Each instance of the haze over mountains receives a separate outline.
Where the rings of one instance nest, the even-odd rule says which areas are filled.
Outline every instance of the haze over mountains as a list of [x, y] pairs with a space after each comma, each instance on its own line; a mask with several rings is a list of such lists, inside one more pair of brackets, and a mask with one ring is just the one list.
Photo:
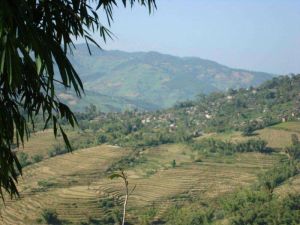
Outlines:
[[[70, 56], [72, 62], [82, 79], [86, 90], [87, 97], [80, 101], [75, 99], [76, 105], [70, 93], [62, 97], [73, 104], [77, 110], [80, 110], [81, 106], [93, 103], [106, 111], [116, 111], [123, 110], [127, 108], [139, 108], [148, 110], [164, 108], [172, 106], [176, 102], [195, 98], [200, 93], [209, 93], [217, 91], [222, 91], [232, 88], [248, 87], [258, 85], [274, 76], [271, 74], [260, 72], [256, 72], [239, 69], [233, 69], [222, 65], [212, 61], [194, 57], [179, 57], [163, 54], [156, 52], [139, 52], [131, 53], [119, 51], [101, 51], [94, 46], [91, 46], [92, 56], [89, 55], [86, 45], [77, 45], [74, 55]], [[114, 99], [112, 108], [110, 106], [110, 99]]]

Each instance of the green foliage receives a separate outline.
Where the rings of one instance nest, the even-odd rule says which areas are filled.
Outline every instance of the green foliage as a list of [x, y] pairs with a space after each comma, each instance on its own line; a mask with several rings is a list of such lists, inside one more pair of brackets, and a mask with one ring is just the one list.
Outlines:
[[[238, 130], [242, 131], [244, 135], [252, 135], [254, 131], [280, 122], [282, 117], [287, 115], [288, 119], [295, 120], [299, 114], [298, 104], [300, 88], [300, 75], [295, 76], [275, 78], [257, 88], [233, 90], [228, 93], [213, 93], [209, 95], [202, 95], [196, 100], [176, 104], [174, 107], [166, 110], [151, 112], [128, 111], [120, 113], [102, 113], [94, 110], [90, 114], [96, 117], [90, 121], [91, 115], [79, 114], [80, 120], [80, 125], [83, 130], [85, 129], [94, 130], [96, 138], [95, 143], [107, 143], [120, 146], [138, 148], [154, 146], [170, 143], [191, 142], [192, 138], [199, 136], [204, 132], [220, 132]], [[260, 141], [250, 141], [237, 146], [233, 143], [217, 143], [215, 149], [207, 145], [206, 152], [217, 152], [228, 155], [238, 152], [257, 151], [266, 153], [270, 151], [262, 140]], [[276, 93], [271, 101], [265, 98], [266, 93]]]
[[62, 221], [59, 220], [57, 212], [53, 209], [44, 209], [42, 212], [42, 218], [45, 223], [51, 225], [49, 224], [54, 225], [58, 225], [62, 224]]
[[158, 211], [158, 207], [154, 205], [149, 206], [151, 207], [147, 207], [147, 209], [140, 214], [138, 218], [139, 223], [137, 224], [144, 225], [149, 225], [153, 224], [152, 222], [155, 216], [157, 215]]
[[245, 136], [251, 136], [255, 130], [255, 128], [250, 124], [249, 124], [245, 126], [242, 131], [242, 135]]
[[[295, 165], [287, 162], [276, 165], [271, 169], [261, 175], [257, 184], [247, 188], [237, 190], [231, 194], [226, 195], [217, 201], [205, 202], [205, 204], [199, 199], [195, 199], [188, 204], [180, 206], [178, 205], [171, 207], [166, 214], [166, 224], [190, 225], [215, 224], [223, 224], [225, 218], [228, 224], [238, 225], [277, 225], [279, 224], [286, 225], [290, 224], [295, 225], [300, 223], [300, 196], [298, 193], [284, 197], [279, 197], [273, 193], [274, 188], [279, 186], [285, 181], [299, 173], [297, 170]], [[271, 186], [267, 184], [272, 184]]]
[[291, 137], [292, 145], [288, 147], [286, 147], [285, 152], [286, 152], [288, 156], [291, 161], [299, 161], [300, 159], [300, 143], [297, 135], [296, 134], [292, 134]]
[[275, 225], [279, 224], [286, 225], [295, 225], [300, 223], [300, 209], [299, 205], [300, 201], [300, 195], [288, 196], [282, 200], [277, 198], [270, 199], [268, 193], [261, 191], [240, 191], [233, 197], [224, 202], [223, 205], [227, 215], [230, 219], [230, 224], [236, 225], [247, 224], [256, 224]]
[[204, 210], [191, 207], [183, 207], [181, 208], [177, 206], [171, 208], [168, 212], [167, 219], [167, 225], [206, 225], [210, 224], [213, 220], [213, 210], [208, 209]]
[[32, 159], [33, 163], [37, 163], [42, 161], [44, 157], [41, 155], [37, 154], [37, 155], [32, 156]]
[[107, 142], [108, 141], [108, 137], [104, 134], [100, 134], [98, 137], [98, 140], [97, 140], [99, 144], [102, 144]]
[[112, 208], [116, 206], [114, 198], [102, 198], [104, 199], [100, 199], [99, 203], [99, 207], [100, 207], [107, 210]]
[[175, 168], [176, 166], [176, 160], [174, 160], [176, 159], [172, 160], [171, 164], [172, 168]]
[[147, 163], [148, 159], [142, 155], [141, 155], [139, 151], [136, 151], [131, 154], [121, 158], [120, 160], [112, 164], [112, 165], [106, 170], [111, 172], [113, 171], [125, 169], [131, 167], [133, 167], [140, 164], [144, 164]]
[[63, 146], [62, 146], [58, 144], [57, 144], [55, 145], [54, 146], [52, 150], [51, 148], [48, 152], [48, 156], [51, 157], [53, 157], [59, 155], [64, 154], [68, 152], [68, 149]]
[[[90, 121], [86, 119], [80, 120], [80, 124], [86, 129], [94, 130], [99, 138], [95, 141], [98, 143], [107, 143], [127, 147], [141, 148], [146, 147], [169, 143], [189, 142], [195, 137], [204, 132], [219, 132], [237, 130], [242, 131], [244, 135], [252, 135], [254, 131], [272, 125], [281, 121], [282, 116], [289, 115], [291, 119], [295, 119], [299, 113], [298, 106], [298, 94], [300, 91], [300, 75], [290, 77], [285, 77], [275, 78], [257, 88], [233, 90], [229, 93], [216, 93], [200, 96], [198, 100], [179, 103], [173, 108], [167, 110], [152, 112], [147, 112], [129, 111], [121, 113], [98, 113], [96, 117], [100, 122]], [[254, 143], [250, 141], [238, 147], [237, 152], [253, 151], [268, 152], [271, 150], [265, 147], [264, 141]], [[225, 155], [233, 154], [232, 143], [222, 143], [220, 149]], [[263, 97], [268, 93], [273, 93], [278, 92], [271, 102]], [[208, 152], [219, 151], [210, 148]]]
[[299, 139], [297, 135], [298, 134], [292, 134], [291, 137], [292, 145], [295, 146], [299, 145], [300, 144]]
[[261, 139], [249, 139], [248, 141], [242, 142], [235, 144], [234, 149], [235, 152], [255, 152], [266, 153], [270, 153], [271, 151], [271, 149], [267, 147], [267, 142]]
[[[42, 114], [45, 128], [51, 121], [52, 123], [55, 137], [58, 131], [61, 133], [68, 149], [71, 150], [71, 146], [62, 126], [63, 120], [68, 122], [71, 126], [75, 126], [77, 122], [75, 117], [69, 107], [60, 101], [56, 94], [56, 87], [60, 85], [64, 88], [73, 88], [79, 98], [83, 90], [82, 82], [70, 61], [67, 54], [72, 51], [74, 39], [84, 38], [90, 53], [89, 43], [99, 46], [92, 36], [92, 32], [97, 32], [104, 41], [111, 36], [110, 30], [103, 26], [97, 11], [100, 7], [105, 13], [109, 25], [113, 18], [113, 8], [118, 5], [114, 0], [92, 2], [83, 0], [61, 1], [53, 1], [49, 0], [41, 1], [9, 0], [11, 1], [1, 1], [0, 6], [0, 96], [0, 168], [0, 193], [3, 198], [2, 189], [6, 191], [13, 197], [18, 195], [16, 184], [18, 178], [18, 174], [22, 172], [22, 167], [12, 150], [15, 141], [18, 146], [28, 138], [30, 124], [34, 128], [35, 115]], [[149, 12], [156, 7], [154, 0], [128, 0], [121, 3], [125, 8], [128, 1], [131, 8], [136, 2], [149, 8]]]
[[265, 173], [259, 177], [259, 183], [263, 189], [267, 191], [270, 194], [272, 194], [274, 189], [275, 188], [281, 184], [289, 178], [294, 176], [300, 172], [299, 170], [298, 172], [297, 166], [288, 162], [286, 162], [275, 166], [270, 170]]
[[190, 144], [194, 150], [199, 151], [201, 151], [205, 153], [212, 153], [226, 155], [231, 155], [237, 152], [255, 152], [268, 153], [272, 150], [268, 148], [267, 147], [267, 142], [263, 140], [259, 139], [250, 139], [246, 141], [242, 142], [236, 143], [209, 138], [208, 139], [204, 139], [200, 141], [194, 142]]
[[27, 153], [23, 152], [19, 152], [18, 155], [18, 159], [22, 167], [23, 167], [27, 166], [31, 164], [31, 161], [30, 161]]
[[29, 157], [27, 153], [23, 152], [19, 152], [17, 155], [18, 159], [20, 163], [23, 168], [27, 166], [33, 164], [31, 163], [36, 163], [41, 161], [43, 160], [43, 156], [41, 155], [35, 155], [29, 159]]
[[275, 224], [273, 225], [281, 224], [285, 225], [292, 224], [296, 225], [300, 223], [300, 195], [298, 194], [289, 196], [283, 199], [278, 198], [273, 194], [273, 190], [278, 186], [291, 177], [292, 177], [299, 173], [295, 165], [288, 163], [283, 163], [275, 166], [259, 177], [259, 182], [258, 189], [251, 189], [239, 191], [227, 198], [223, 200], [222, 204], [225, 211], [232, 224], [236, 225], [245, 224]]
[[[121, 212], [117, 209], [116, 208], [109, 211], [104, 217], [99, 220], [93, 219], [91, 218], [89, 219], [87, 224], [90, 225], [103, 225], [101, 224], [110, 225], [121, 224], [120, 217], [121, 219]], [[128, 223], [127, 223], [128, 225], [130, 224]]]

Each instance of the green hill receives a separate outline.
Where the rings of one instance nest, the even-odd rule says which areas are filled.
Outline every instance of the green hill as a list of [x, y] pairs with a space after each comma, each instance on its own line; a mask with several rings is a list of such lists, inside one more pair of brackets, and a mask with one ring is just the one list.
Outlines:
[[77, 45], [71, 60], [84, 82], [86, 89], [109, 96], [120, 97], [149, 104], [158, 108], [164, 108], [172, 106], [175, 102], [192, 99], [199, 93], [209, 93], [217, 91], [223, 91], [232, 88], [255, 86], [266, 80], [270, 79], [273, 75], [265, 73], [234, 69], [221, 65], [215, 62], [194, 57], [186, 57], [182, 58], [155, 52], [139, 52], [131, 53], [119, 51], [101, 51], [92, 45], [92, 56], [89, 55], [85, 45]]
[[64, 102], [68, 105], [76, 112], [80, 112], [84, 111], [86, 107], [90, 106], [92, 104], [96, 106], [98, 110], [100, 110], [103, 112], [123, 112], [121, 111], [136, 109], [144, 111], [145, 110], [150, 111], [154, 110], [158, 108], [158, 106], [153, 104], [138, 100], [123, 98], [125, 97], [111, 96], [102, 94], [92, 91], [85, 90], [85, 94], [80, 98], [77, 97], [73, 90], [63, 90], [58, 88], [58, 97]]

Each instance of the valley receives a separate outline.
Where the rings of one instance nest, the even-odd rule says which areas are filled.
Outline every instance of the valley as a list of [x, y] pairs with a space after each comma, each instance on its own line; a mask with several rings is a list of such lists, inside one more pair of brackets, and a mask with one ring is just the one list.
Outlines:
[[[111, 112], [105, 113], [97, 110], [97, 106], [89, 105], [84, 112], [77, 113], [78, 129], [73, 129], [69, 126], [64, 126], [74, 151], [69, 153], [63, 142], [61, 133], [55, 140], [50, 126], [44, 132], [37, 117], [37, 126], [38, 132], [32, 133], [30, 141], [16, 152], [23, 168], [23, 175], [18, 186], [20, 193], [20, 199], [12, 200], [5, 196], [5, 205], [1, 205], [2, 223], [6, 225], [47, 224], [90, 224], [94, 225], [119, 223], [124, 197], [124, 187], [120, 179], [111, 180], [109, 176], [123, 169], [128, 177], [129, 189], [136, 187], [129, 198], [127, 209], [127, 224], [153, 224], [180, 225], [191, 224], [194, 219], [204, 221], [208, 224], [220, 224], [229, 225], [236, 221], [244, 220], [243, 214], [246, 209], [250, 219], [255, 221], [257, 217], [255, 210], [272, 210], [271, 212], [284, 214], [296, 210], [294, 214], [284, 216], [298, 222], [297, 209], [283, 210], [291, 204], [297, 204], [300, 187], [299, 166], [300, 126], [298, 100], [300, 76], [274, 78], [253, 89], [241, 89], [201, 96], [197, 100], [182, 102], [168, 109], [152, 112], [139, 111]], [[251, 198], [260, 202], [251, 206]], [[266, 220], [269, 218], [264, 216], [260, 219]]]

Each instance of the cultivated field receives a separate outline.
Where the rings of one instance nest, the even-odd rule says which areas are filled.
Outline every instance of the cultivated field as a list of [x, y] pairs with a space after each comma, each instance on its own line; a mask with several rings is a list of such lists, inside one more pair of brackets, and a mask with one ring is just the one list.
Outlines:
[[[17, 200], [6, 199], [6, 206], [1, 208], [2, 220], [0, 224], [7, 225], [18, 225], [41, 224], [41, 212], [46, 209], [55, 209], [61, 220], [68, 224], [79, 224], [92, 220], [96, 221], [102, 218], [111, 211], [100, 204], [103, 199], [113, 199], [116, 208], [121, 207], [123, 196], [122, 180], [110, 180], [108, 169], [120, 164], [123, 159], [132, 155], [134, 150], [108, 145], [100, 146], [78, 150], [71, 153], [49, 158], [25, 168], [23, 177], [19, 185], [19, 189], [21, 193], [21, 199]], [[196, 198], [204, 202], [212, 201], [243, 186], [249, 185], [257, 179], [257, 175], [262, 173], [284, 157], [280, 152], [271, 154], [249, 153], [236, 154], [231, 156], [205, 156], [198, 152], [192, 151], [186, 144], [171, 144], [148, 148], [138, 153], [137, 161], [125, 169], [131, 186], [137, 185], [135, 190], [130, 198], [128, 207], [129, 211], [129, 219], [136, 224], [144, 211], [154, 206], [157, 212], [155, 217], [157, 220], [164, 216], [166, 209], [176, 203], [183, 203]], [[257, 131], [255, 135], [249, 138], [261, 138], [267, 140], [270, 146], [279, 150], [290, 144], [290, 136], [294, 133], [299, 134], [300, 123], [293, 122], [281, 124], [272, 127]], [[61, 139], [55, 140], [51, 131], [36, 133], [25, 146], [24, 151], [30, 155], [41, 154], [46, 155], [48, 150]], [[300, 177], [296, 176], [274, 191], [281, 195], [299, 191], [300, 187]], [[240, 141], [248, 139], [237, 132], [221, 134], [211, 134], [203, 136], [235, 141]], [[70, 139], [86, 140], [91, 134], [79, 134], [74, 132], [70, 134]]]
[[[58, 136], [57, 138], [54, 137], [53, 130], [49, 129], [45, 129], [47, 130], [36, 132], [31, 134], [30, 139], [30, 141], [24, 143], [24, 147], [20, 146], [19, 150], [24, 152], [28, 154], [29, 156], [40, 155], [47, 157], [48, 155], [48, 151], [54, 147], [55, 145], [59, 145], [63, 147], [64, 147], [64, 144], [62, 136]], [[92, 132], [91, 132], [90, 132], [68, 131], [68, 136], [71, 142], [75, 139], [77, 143], [82, 142], [83, 142], [92, 137]]]
[[[24, 171], [24, 176], [19, 186], [21, 193], [21, 200], [6, 201], [6, 207], [2, 207], [1, 212], [3, 219], [2, 223], [6, 225], [20, 225], [37, 224], [43, 209], [56, 209], [60, 219], [73, 224], [79, 224], [92, 218], [96, 220], [101, 218], [108, 212], [99, 205], [100, 199], [112, 198], [121, 203], [123, 192], [122, 180], [110, 180], [105, 172], [111, 165], [127, 155], [131, 154], [132, 150], [112, 146], [102, 145], [97, 147], [79, 150], [72, 153], [54, 157], [33, 165], [26, 167]], [[279, 154], [269, 155], [254, 153], [248, 153], [225, 157], [205, 157], [190, 150], [186, 145], [165, 145], [154, 148], [149, 148], [139, 154], [140, 162], [126, 170], [129, 177], [130, 186], [137, 185], [135, 190], [129, 201], [129, 216], [132, 221], [136, 221], [142, 211], [147, 206], [155, 205], [158, 210], [157, 219], [163, 215], [165, 209], [176, 202], [182, 202], [195, 197], [205, 200], [214, 199], [239, 187], [250, 184], [256, 179], [258, 174], [264, 171], [280, 159]], [[176, 167], [172, 166], [172, 160], [176, 160]]]
[[215, 133], [207, 134], [202, 137], [201, 137], [197, 139], [206, 138], [214, 138], [223, 140], [228, 141], [234, 141], [238, 142], [247, 140], [248, 139], [256, 138], [260, 138], [267, 141], [268, 142], [268, 146], [275, 149], [280, 150], [285, 147], [291, 145], [291, 135], [293, 134], [297, 134], [300, 140], [300, 122], [285, 122], [287, 123], [282, 123], [260, 130], [254, 132], [254, 135], [245, 137], [246, 136], [242, 136], [241, 132]]

